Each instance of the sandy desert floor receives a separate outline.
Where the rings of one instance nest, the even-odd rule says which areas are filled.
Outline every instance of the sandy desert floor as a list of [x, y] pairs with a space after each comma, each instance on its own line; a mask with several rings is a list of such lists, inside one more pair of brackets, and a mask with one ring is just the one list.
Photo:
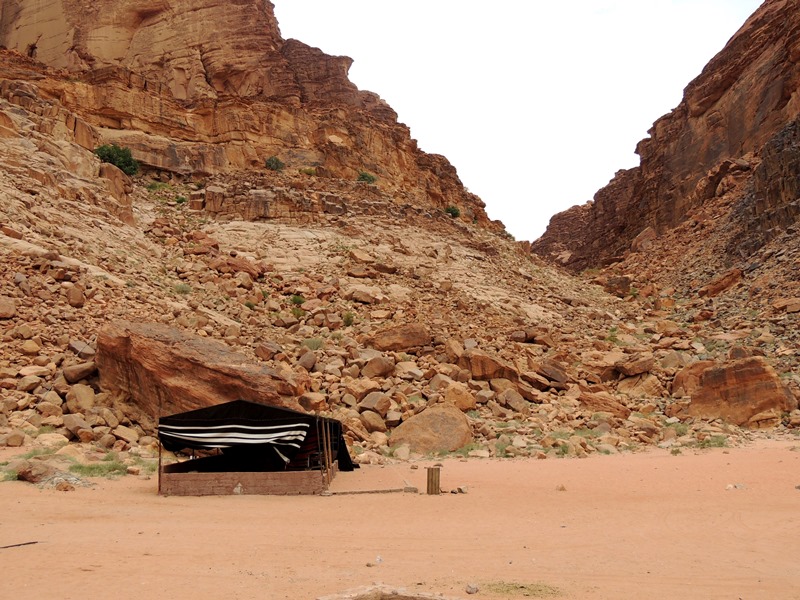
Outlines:
[[[379, 582], [412, 591], [466, 599], [466, 585], [477, 584], [477, 599], [526, 597], [516, 584], [528, 585], [527, 596], [596, 600], [657, 599], [800, 600], [800, 439], [758, 441], [741, 448], [704, 450], [675, 456], [664, 450], [584, 459], [528, 460], [444, 460], [440, 476], [443, 489], [466, 487], [467, 494], [343, 494], [339, 492], [416, 486], [424, 493], [427, 462], [368, 468], [339, 475], [328, 497], [159, 497], [156, 478], [98, 479], [96, 486], [63, 493], [20, 482], [0, 483], [0, 598], [29, 598], [312, 599]], [[0, 461], [15, 454], [5, 448]]]

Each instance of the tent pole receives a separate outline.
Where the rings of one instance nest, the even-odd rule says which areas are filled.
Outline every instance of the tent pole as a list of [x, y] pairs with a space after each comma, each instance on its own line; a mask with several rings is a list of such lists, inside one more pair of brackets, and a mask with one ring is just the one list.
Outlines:
[[158, 495], [161, 495], [162, 489], [162, 445], [159, 433], [160, 420], [163, 415], [163, 396], [160, 392], [158, 395], [159, 399], [158, 413], [158, 417], [156, 429], [156, 435], [159, 449], [158, 466]]
[[326, 464], [328, 472], [328, 482], [330, 486], [332, 483], [333, 476], [332, 463], [332, 458], [331, 454], [332, 452], [331, 433], [330, 424], [327, 420], [325, 423], [326, 429]]
[[327, 466], [327, 429], [325, 421], [322, 421], [321, 428], [322, 426], [322, 442], [321, 465], [322, 470], [323, 468], [324, 476], [325, 488], [327, 489], [330, 485], [330, 481], [329, 474]]
[[317, 436], [319, 457], [319, 468], [322, 480], [323, 488], [327, 490], [326, 477], [325, 472], [323, 468], [323, 457], [324, 449], [323, 451], [322, 433], [320, 425], [319, 415], [317, 415], [316, 423], [315, 424], [317, 432]]

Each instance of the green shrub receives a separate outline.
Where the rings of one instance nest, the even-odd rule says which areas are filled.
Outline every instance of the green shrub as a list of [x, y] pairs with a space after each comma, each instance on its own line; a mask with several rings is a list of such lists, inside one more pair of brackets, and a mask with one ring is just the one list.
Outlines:
[[352, 325], [354, 322], [355, 317], [354, 313], [350, 312], [345, 312], [343, 316], [343, 324], [348, 327]]
[[452, 217], [450, 218], [457, 218], [459, 217], [461, 213], [459, 208], [455, 206], [448, 206], [445, 210], [446, 213]]
[[291, 296], [290, 300], [292, 304], [298, 306], [304, 304], [306, 301], [304, 297], [295, 294]]
[[112, 144], [110, 145], [102, 145], [95, 149], [94, 152], [102, 162], [113, 164], [129, 176], [135, 176], [139, 171], [139, 164], [132, 156], [130, 149], [121, 147]]
[[476, 442], [472, 442], [456, 450], [451, 453], [443, 452], [439, 455], [444, 455], [451, 454], [464, 457], [468, 457], [470, 451], [482, 449], [481, 444]]
[[495, 443], [495, 450], [496, 456], [501, 457], [505, 455], [506, 448], [511, 444], [504, 441], [499, 441]]
[[310, 176], [315, 176], [316, 174], [316, 169], [314, 168], [301, 168], [298, 170], [300, 174], [302, 174]]
[[683, 436], [687, 434], [689, 430], [689, 425], [685, 423], [675, 423], [667, 426], [673, 428], [677, 437]]
[[324, 339], [320, 338], [310, 338], [303, 341], [302, 345], [312, 350], [317, 350], [321, 349], [324, 345]]
[[174, 286], [174, 291], [179, 294], [184, 295], [189, 294], [192, 290], [191, 286], [185, 283], [179, 283]]
[[298, 319], [302, 319], [305, 315], [306, 313], [303, 309], [298, 306], [294, 306], [291, 310], [292, 315], [296, 318]]
[[19, 458], [26, 460], [36, 457], [43, 456], [49, 456], [54, 454], [59, 448], [60, 450], [61, 445], [56, 446], [51, 446], [43, 448], [36, 448], [29, 451], [20, 456]]
[[151, 475], [157, 472], [158, 468], [158, 460], [147, 459], [137, 456], [133, 458], [133, 460], [135, 465], [139, 467], [142, 474], [147, 474]]
[[728, 443], [728, 439], [726, 435], [716, 435], [708, 437], [698, 443], [698, 448], [720, 448], [727, 447]]
[[285, 168], [285, 164], [276, 156], [270, 156], [266, 161], [266, 168], [267, 168], [273, 171], [281, 171]]
[[187, 202], [187, 198], [184, 196], [177, 196], [176, 201], [178, 204], [182, 204]]
[[369, 184], [373, 184], [377, 181], [377, 177], [367, 172], [361, 171], [358, 176], [357, 181], [364, 182]]
[[103, 461], [90, 464], [75, 464], [69, 467], [70, 472], [83, 477], [113, 477], [127, 474], [127, 467], [116, 459], [108, 460], [104, 459]]

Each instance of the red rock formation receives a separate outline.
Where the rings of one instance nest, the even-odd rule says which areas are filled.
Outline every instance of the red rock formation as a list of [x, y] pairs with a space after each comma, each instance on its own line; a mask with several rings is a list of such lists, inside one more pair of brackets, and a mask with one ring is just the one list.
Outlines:
[[[453, 168], [444, 157], [422, 153], [405, 125], [397, 122], [397, 114], [374, 93], [359, 90], [348, 78], [351, 58], [329, 56], [296, 40], [283, 40], [269, 0], [243, 0], [231, 3], [214, 0], [147, 0], [133, 3], [116, 0], [102, 0], [88, 4], [74, 0], [6, 0], [0, 13], [0, 45], [70, 73], [39, 78], [38, 87], [90, 126], [91, 135], [85, 136], [84, 147], [91, 149], [100, 141], [127, 146], [145, 167], [186, 175], [206, 175], [264, 168], [266, 158], [279, 155], [289, 169], [314, 168], [328, 176], [353, 180], [364, 170], [378, 177], [378, 187], [411, 204], [441, 209], [453, 204], [461, 209], [462, 218], [497, 228], [501, 225], [488, 221], [482, 201], [464, 188]], [[9, 78], [2, 60], [8, 56], [0, 54], [0, 78]], [[207, 23], [214, 23], [214, 36], [208, 36]]]
[[[670, 113], [657, 120], [649, 132], [650, 137], [640, 142], [636, 149], [641, 159], [639, 167], [619, 172], [609, 185], [598, 192], [591, 204], [571, 209], [554, 217], [548, 230], [533, 246], [533, 252], [559, 260], [562, 264], [577, 270], [616, 260], [627, 251], [638, 234], [648, 227], [660, 234], [680, 224], [697, 208], [717, 193], [717, 186], [728, 172], [738, 169], [749, 170], [751, 165], [746, 156], [760, 150], [800, 114], [800, 0], [767, 0], [732, 38], [726, 46], [686, 88], [682, 102]], [[797, 198], [765, 193], [774, 214], [777, 203], [793, 202]], [[785, 177], [797, 174], [795, 163], [776, 168]], [[780, 223], [784, 228], [798, 216], [790, 211]], [[764, 223], [762, 229], [774, 223]]]
[[295, 399], [307, 391], [309, 382], [301, 375], [291, 372], [279, 372], [261, 365], [230, 349], [220, 342], [199, 337], [165, 325], [118, 323], [105, 327], [98, 336], [98, 352], [97, 363], [104, 389], [122, 394], [152, 418], [204, 407], [239, 398], [299, 410], [300, 406]]
[[698, 388], [693, 392], [689, 412], [693, 416], [710, 419], [720, 418], [737, 425], [748, 425], [752, 419], [762, 413], [773, 410], [780, 412], [787, 412], [797, 407], [797, 401], [790, 392], [781, 382], [774, 370], [763, 357], [748, 357], [717, 367], [711, 367], [702, 372]]

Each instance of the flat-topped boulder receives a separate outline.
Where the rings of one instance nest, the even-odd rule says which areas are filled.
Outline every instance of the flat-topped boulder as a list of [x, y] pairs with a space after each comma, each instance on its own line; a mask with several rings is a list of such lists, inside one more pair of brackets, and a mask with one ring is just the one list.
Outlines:
[[707, 368], [700, 376], [699, 385], [692, 396], [689, 412], [692, 416], [711, 419], [720, 418], [737, 425], [748, 425], [751, 419], [757, 415], [773, 409], [783, 412], [787, 412], [797, 408], [797, 400], [782, 382], [776, 372], [763, 357], [756, 356], [732, 361], [726, 364]]
[[300, 374], [279, 372], [232, 350], [222, 342], [203, 338], [163, 324], [138, 324], [119, 322], [104, 327], [99, 333], [97, 363], [102, 386], [105, 390], [122, 393], [149, 415], [157, 417], [200, 408], [239, 398], [299, 410], [299, 405], [296, 399], [308, 390], [308, 378]]

